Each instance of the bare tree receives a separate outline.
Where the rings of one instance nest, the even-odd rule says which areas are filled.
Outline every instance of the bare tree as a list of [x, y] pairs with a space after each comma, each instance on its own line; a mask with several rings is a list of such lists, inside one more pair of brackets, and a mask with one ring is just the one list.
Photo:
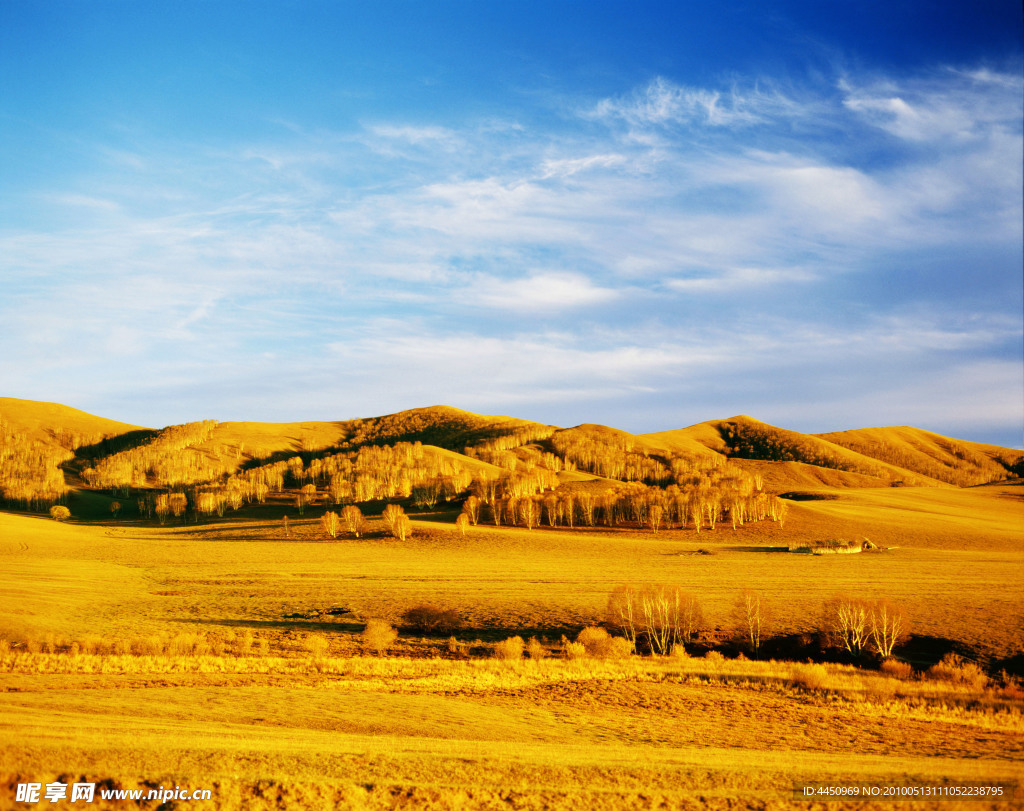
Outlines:
[[751, 589], [745, 589], [737, 599], [734, 609], [734, 617], [737, 632], [741, 637], [753, 656], [757, 656], [767, 628], [769, 618], [767, 605], [761, 592]]
[[663, 519], [664, 509], [661, 505], [655, 504], [649, 507], [647, 513], [647, 523], [650, 529], [656, 534], [660, 527]]
[[359, 508], [354, 505], [348, 505], [342, 509], [341, 518], [348, 532], [352, 533], [357, 538], [359, 538], [364, 528], [365, 522], [364, 518]]
[[468, 517], [469, 521], [475, 526], [479, 523], [480, 517], [480, 510], [481, 500], [475, 495], [470, 495], [466, 500], [464, 504], [463, 511]]
[[616, 588], [609, 597], [607, 610], [609, 623], [620, 630], [630, 642], [635, 645], [637, 637], [641, 630], [641, 625], [637, 591], [633, 586], [624, 585]]
[[537, 501], [532, 497], [529, 496], [522, 499], [519, 505], [519, 510], [523, 523], [527, 529], [531, 529], [538, 525], [539, 521], [539, 514]]
[[394, 504], [389, 504], [384, 510], [382, 514], [382, 519], [388, 532], [394, 535], [395, 525], [399, 517], [405, 515], [404, 511], [401, 506]]
[[456, 520], [456, 526], [459, 530], [462, 537], [465, 537], [470, 521], [467, 513], [463, 512], [459, 514]]
[[328, 535], [332, 538], [336, 538], [340, 529], [340, 522], [338, 514], [332, 511], [326, 511], [321, 518], [321, 526]]
[[825, 603], [823, 615], [823, 629], [831, 644], [843, 648], [853, 655], [858, 657], [862, 654], [870, 639], [871, 607], [867, 601], [849, 596], [837, 596]]
[[378, 619], [371, 619], [367, 623], [361, 635], [363, 645], [379, 655], [385, 651], [394, 643], [398, 636], [397, 632], [388, 622]]
[[873, 646], [879, 655], [884, 659], [892, 655], [893, 648], [905, 638], [908, 632], [908, 623], [905, 613], [901, 607], [894, 604], [885, 599], [880, 599], [870, 606], [870, 638]]

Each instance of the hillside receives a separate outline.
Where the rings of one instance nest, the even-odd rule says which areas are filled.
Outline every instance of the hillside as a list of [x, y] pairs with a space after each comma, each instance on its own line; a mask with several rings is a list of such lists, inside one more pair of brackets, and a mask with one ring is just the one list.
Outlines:
[[62, 404], [5, 397], [0, 397], [0, 420], [12, 431], [31, 439], [58, 445], [71, 449], [130, 432], [146, 429], [141, 427], [94, 415]]
[[[449, 500], [477, 492], [497, 511], [513, 502], [512, 521], [518, 520], [521, 499], [537, 500], [554, 489], [568, 505], [543, 507], [548, 521], [575, 509], [586, 522], [646, 521], [649, 507], [662, 506], [666, 521], [715, 523], [738, 514], [740, 523], [750, 516], [777, 518], [778, 511], [763, 499], [794, 489], [908, 486], [949, 487], [1004, 481], [1024, 469], [1024, 455], [1020, 451], [958, 440], [908, 427], [862, 429], [810, 436], [742, 416], [638, 436], [609, 426], [585, 424], [566, 429], [505, 416], [482, 415], [446, 406], [419, 408], [371, 418], [281, 423], [201, 421], [154, 430], [91, 415], [59, 404], [0, 398], [0, 496], [6, 503], [38, 510], [65, 499], [71, 488], [106, 490], [123, 499], [191, 488], [185, 498], [193, 511], [201, 494], [208, 503], [263, 502], [269, 493], [295, 500], [300, 489], [313, 501], [328, 494], [335, 501], [410, 498], [419, 504], [432, 504], [437, 493]], [[593, 508], [586, 496], [581, 507], [565, 484], [601, 480]]]
[[136, 426], [100, 417], [61, 404], [0, 397], [0, 501], [33, 509], [46, 507], [65, 498], [69, 488], [62, 467], [73, 460], [77, 452], [84, 449], [100, 449], [104, 452], [112, 452], [111, 440], [120, 436], [146, 435], [151, 432]]
[[832, 486], [946, 486], [946, 482], [910, 468], [905, 468], [891, 462], [867, 455], [818, 435], [808, 435], [770, 425], [745, 415], [740, 415], [727, 419], [704, 422], [678, 431], [651, 435], [662, 442], [697, 443], [732, 460], [751, 460], [788, 465], [782, 470], [773, 471], [773, 477], [782, 487], [792, 478], [794, 486], [808, 471], [793, 467], [792, 463], [843, 473], [848, 475], [825, 474], [822, 482]]
[[956, 486], [973, 486], [1006, 479], [1008, 473], [1024, 475], [1024, 453], [1001, 447], [954, 439], [920, 429], [907, 426], [860, 429], [816, 435], [822, 439], [868, 457]]

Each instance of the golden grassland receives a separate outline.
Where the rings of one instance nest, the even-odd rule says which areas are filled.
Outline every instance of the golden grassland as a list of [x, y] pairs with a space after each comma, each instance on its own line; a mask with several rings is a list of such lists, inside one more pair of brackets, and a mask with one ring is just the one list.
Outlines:
[[761, 807], [786, 804], [794, 786], [813, 781], [1020, 781], [1024, 743], [1021, 701], [942, 684], [907, 681], [846, 666], [677, 658], [619, 660], [460, 661], [398, 658], [127, 656], [7, 653], [0, 660], [7, 692], [0, 694], [0, 725], [9, 743], [0, 754], [0, 770], [9, 784], [68, 776], [134, 787], [148, 779], [152, 784], [214, 788], [217, 808], [354, 807], [551, 808]]
[[[789, 806], [794, 784], [828, 780], [1020, 780], [1024, 775], [1024, 726], [1020, 688], [904, 678], [845, 666], [691, 657], [565, 660], [558, 638], [601, 619], [609, 591], [622, 583], [679, 583], [700, 596], [710, 625], [724, 628], [739, 590], [758, 587], [773, 604], [773, 634], [814, 628], [823, 601], [838, 592], [905, 603], [916, 633], [956, 641], [982, 656], [1005, 657], [1024, 651], [1020, 486], [819, 491], [835, 499], [794, 502], [784, 528], [768, 523], [706, 531], [474, 527], [462, 538], [444, 512], [416, 518], [413, 537], [401, 543], [372, 530], [361, 539], [325, 539], [313, 509], [283, 532], [281, 504], [249, 509], [201, 524], [63, 523], [0, 512], [0, 562], [6, 574], [0, 600], [0, 737], [0, 807], [12, 807], [15, 783], [65, 778], [214, 789], [216, 808], [720, 808]], [[368, 617], [396, 620], [404, 609], [425, 601], [457, 609], [469, 627], [453, 641], [401, 637], [388, 657], [362, 655], [357, 635]], [[774, 552], [795, 541], [865, 536], [894, 551], [830, 558]], [[491, 642], [515, 634], [545, 639], [551, 658], [508, 662], [488, 658]], [[341, 617], [317, 613], [337, 606], [352, 610]]]

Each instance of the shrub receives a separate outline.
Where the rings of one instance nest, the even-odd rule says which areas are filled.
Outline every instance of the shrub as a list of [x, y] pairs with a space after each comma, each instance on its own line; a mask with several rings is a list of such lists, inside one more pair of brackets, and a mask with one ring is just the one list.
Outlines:
[[367, 623], [361, 635], [363, 646], [379, 655], [385, 651], [394, 643], [398, 636], [397, 632], [388, 622], [378, 619], [371, 619]]
[[566, 641], [563, 647], [567, 659], [572, 660], [577, 660], [585, 658], [587, 655], [586, 647], [582, 644], [577, 642], [570, 642]]
[[820, 664], [808, 664], [804, 665], [795, 665], [791, 673], [791, 680], [793, 684], [806, 690], [818, 690], [824, 688], [828, 682], [828, 673], [824, 665]]
[[463, 658], [466, 654], [465, 645], [454, 636], [450, 636], [447, 642], [447, 649], [449, 653]]
[[530, 659], [539, 659], [544, 658], [547, 654], [547, 650], [539, 640], [535, 637], [531, 637], [527, 643], [526, 647], [526, 651]]
[[988, 684], [988, 677], [977, 664], [963, 659], [955, 653], [949, 653], [938, 663], [930, 668], [927, 675], [933, 680], [943, 681], [977, 690], [983, 689]]
[[626, 639], [621, 637], [613, 637], [610, 642], [609, 648], [607, 654], [607, 658], [614, 659], [624, 659], [633, 655], [635, 651], [635, 647], [633, 643]]
[[913, 667], [908, 663], [892, 658], [888, 658], [883, 661], [880, 667], [881, 672], [891, 677], [906, 680], [913, 678], [914, 674]]
[[245, 628], [240, 635], [236, 637], [235, 641], [236, 649], [236, 655], [243, 656], [250, 654], [254, 640], [254, 631], [250, 628]]
[[319, 634], [309, 634], [304, 641], [304, 646], [315, 659], [323, 658], [328, 653], [330, 645], [328, 640], [323, 636]]
[[1021, 682], [1020, 678], [1010, 674], [1004, 669], [1000, 674], [1000, 692], [1003, 698], [1014, 700], [1024, 700], [1024, 687]]
[[448, 634], [460, 628], [462, 624], [461, 619], [456, 611], [452, 609], [443, 609], [431, 604], [420, 604], [407, 610], [401, 617], [403, 624], [412, 630], [424, 634]]
[[586, 651], [587, 656], [593, 658], [604, 658], [608, 656], [611, 648], [612, 638], [608, 631], [603, 628], [591, 626], [583, 629], [576, 638], [576, 642], [583, 645]]
[[70, 510], [66, 506], [60, 505], [51, 506], [49, 513], [52, 518], [57, 521], [63, 521], [69, 519], [71, 516]]
[[524, 641], [520, 636], [514, 636], [506, 639], [495, 644], [494, 649], [494, 654], [496, 658], [507, 660], [517, 660], [522, 658], [524, 647]]

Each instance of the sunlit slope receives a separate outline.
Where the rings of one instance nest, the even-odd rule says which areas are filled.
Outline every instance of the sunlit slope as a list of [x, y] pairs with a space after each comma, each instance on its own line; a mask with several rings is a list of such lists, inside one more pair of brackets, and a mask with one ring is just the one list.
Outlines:
[[345, 422], [306, 421], [283, 423], [251, 422], [218, 422], [207, 440], [196, 445], [196, 449], [218, 456], [235, 457], [239, 459], [262, 459], [279, 454], [293, 454], [305, 451], [317, 451], [341, 445], [351, 434]]
[[5, 397], [0, 397], [0, 417], [13, 431], [26, 435], [28, 439], [54, 442], [58, 442], [62, 436], [66, 438], [65, 447], [75, 440], [74, 446], [96, 442], [102, 439], [141, 429], [141, 427], [94, 415], [62, 404]]
[[[696, 442], [731, 459], [779, 463], [797, 463], [853, 475], [849, 477], [829, 475], [827, 483], [834, 486], [878, 486], [896, 483], [921, 486], [947, 486], [943, 482], [887, 462], [876, 459], [814, 435], [808, 435], [770, 425], [745, 415], [739, 415], [728, 419], [709, 421], [673, 432], [666, 432], [656, 435], [662, 442]], [[775, 476], [780, 484], [790, 477], [795, 485], [802, 476], [800, 469], [790, 469], [786, 476]]]
[[387, 443], [403, 441], [418, 441], [444, 448], [460, 451], [466, 447], [496, 441], [504, 437], [516, 437], [534, 439], [550, 435], [556, 427], [505, 416], [481, 415], [447, 406], [438, 406], [413, 409], [373, 418], [352, 421], [354, 443]]
[[954, 439], [910, 426], [898, 426], [859, 429], [815, 435], [820, 438], [858, 453], [928, 477], [959, 486], [971, 486], [1005, 479], [1012, 474], [1021, 475], [1024, 471], [1024, 455], [1021, 451], [997, 446]]
[[[191, 481], [213, 478], [252, 466], [302, 455], [305, 459], [367, 446], [414, 442], [465, 455], [501, 465], [495, 454], [515, 448], [521, 466], [553, 452], [595, 475], [624, 478], [579, 460], [594, 453], [634, 457], [627, 479], [643, 469], [645, 455], [668, 466], [681, 457], [703, 468], [727, 459], [761, 478], [769, 492], [812, 487], [967, 486], [1006, 479], [1024, 472], [1024, 454], [1017, 450], [958, 440], [910, 427], [873, 428], [809, 435], [767, 424], [746, 415], [704, 422], [687, 428], [636, 435], [609, 426], [585, 424], [566, 429], [506, 416], [478, 414], [444, 405], [407, 410], [383, 416], [335, 421], [270, 422], [205, 422], [165, 428], [159, 432], [100, 417], [58, 404], [0, 397], [0, 416], [19, 442], [39, 443], [64, 453], [60, 460], [66, 470], [80, 473], [117, 453], [140, 452], [148, 459], [183, 453], [197, 472]], [[73, 447], [79, 459], [68, 462]], [[81, 484], [72, 472], [71, 485]]]
[[393, 444], [399, 442], [418, 442], [460, 452], [466, 447], [524, 433], [535, 435], [549, 434], [555, 428], [524, 420], [501, 416], [481, 415], [446, 406], [435, 406], [409, 410], [378, 417], [340, 421], [312, 421], [285, 423], [245, 422], [218, 422], [207, 440], [194, 446], [198, 450], [218, 458], [263, 459], [280, 455], [338, 449], [350, 449], [369, 444]]

